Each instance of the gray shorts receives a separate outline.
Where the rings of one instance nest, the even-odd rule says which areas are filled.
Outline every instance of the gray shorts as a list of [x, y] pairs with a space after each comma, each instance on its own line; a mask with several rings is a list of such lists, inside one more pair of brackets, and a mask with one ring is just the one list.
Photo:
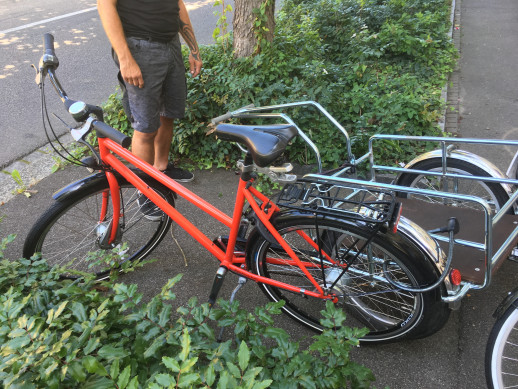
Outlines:
[[[144, 87], [142, 88], [124, 83], [119, 72], [119, 79], [123, 93], [123, 105], [127, 115], [136, 131], [150, 133], [157, 131], [160, 125], [160, 116], [171, 118], [183, 118], [185, 114], [186, 98], [187, 91], [185, 73], [185, 67], [182, 56], [180, 40], [178, 36], [174, 40], [168, 43], [162, 43], [136, 38], [126, 38], [129, 48], [142, 73], [144, 81]], [[117, 56], [112, 50], [114, 59], [118, 66]]]

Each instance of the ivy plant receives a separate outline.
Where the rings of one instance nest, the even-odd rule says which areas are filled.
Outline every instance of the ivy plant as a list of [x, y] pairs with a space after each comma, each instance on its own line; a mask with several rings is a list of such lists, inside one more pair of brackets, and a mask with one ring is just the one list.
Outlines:
[[[271, 303], [250, 312], [240, 308], [238, 302], [221, 301], [212, 309], [193, 298], [185, 305], [173, 309], [175, 297], [174, 287], [181, 279], [180, 275], [169, 280], [158, 294], [145, 303], [136, 285], [128, 285], [112, 279], [99, 285], [89, 277], [75, 281], [60, 279], [60, 268], [50, 268], [44, 259], [38, 257], [9, 261], [3, 255], [5, 245], [15, 238], [11, 236], [3, 239], [0, 245], [0, 381], [4, 387], [21, 388], [249, 388], [369, 388], [374, 379], [371, 371], [351, 360], [350, 352], [367, 330], [343, 327], [345, 316], [330, 303], [326, 308], [323, 333], [315, 336], [309, 348], [304, 349], [282, 329], [275, 327], [272, 315], [279, 314], [283, 303]], [[224, 340], [218, 343], [215, 332], [226, 327]], [[110, 257], [117, 253], [106, 253]]]

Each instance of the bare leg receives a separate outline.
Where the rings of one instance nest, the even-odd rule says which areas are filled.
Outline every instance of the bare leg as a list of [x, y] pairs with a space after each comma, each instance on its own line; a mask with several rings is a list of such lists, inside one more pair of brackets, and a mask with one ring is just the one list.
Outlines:
[[156, 139], [157, 132], [151, 133], [143, 133], [138, 131], [134, 131], [132, 139], [132, 153], [136, 155], [136, 156], [150, 164], [154, 163], [155, 156], [154, 143], [155, 137]]
[[166, 169], [168, 164], [170, 147], [172, 142], [173, 132], [173, 127], [174, 119], [160, 116], [160, 120], [161, 124], [154, 139], [154, 167], [162, 171]]

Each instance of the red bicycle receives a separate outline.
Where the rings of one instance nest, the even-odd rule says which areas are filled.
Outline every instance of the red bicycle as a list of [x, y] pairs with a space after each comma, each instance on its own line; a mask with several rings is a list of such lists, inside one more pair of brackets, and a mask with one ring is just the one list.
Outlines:
[[[53, 36], [47, 33], [44, 38], [45, 52], [40, 61], [37, 80], [42, 92], [42, 108], [46, 118], [44, 82], [47, 75], [71, 116], [81, 125], [71, 131], [75, 140], [89, 146], [93, 156], [75, 162], [98, 172], [65, 187], [54, 195], [55, 201], [31, 229], [25, 242], [23, 255], [28, 258], [39, 252], [50, 264], [67, 265], [68, 269], [94, 273], [100, 278], [107, 276], [107, 269], [88, 260], [107, 249], [117, 254], [120, 262], [139, 260], [149, 254], [163, 239], [173, 221], [187, 232], [221, 263], [210, 293], [209, 302], [214, 303], [226, 272], [230, 271], [257, 282], [267, 297], [274, 301], [285, 300], [283, 311], [296, 320], [316, 330], [321, 330], [321, 311], [329, 300], [347, 312], [347, 325], [369, 328], [370, 332], [363, 340], [373, 342], [393, 341], [406, 337], [421, 337], [438, 330], [447, 319], [447, 306], [441, 302], [441, 288], [415, 293], [399, 289], [387, 280], [386, 275], [400, 284], [416, 287], [434, 282], [439, 276], [425, 254], [410, 240], [396, 230], [396, 202], [393, 193], [344, 185], [322, 178], [316, 180], [287, 178], [288, 182], [275, 202], [253, 187], [257, 168], [268, 171], [270, 176], [285, 178], [290, 166], [269, 167], [283, 152], [298, 131], [293, 125], [251, 125], [219, 124], [215, 133], [220, 139], [239, 143], [246, 148], [246, 156], [239, 164], [241, 173], [232, 217], [227, 215], [180, 184], [141, 160], [127, 150], [131, 139], [102, 122], [102, 110], [98, 107], [69, 99], [56, 77], [55, 71], [59, 63], [55, 54]], [[175, 208], [175, 196], [182, 197], [221, 223], [228, 233], [226, 238], [211, 240]], [[142, 210], [142, 195], [162, 210], [159, 217], [150, 219]], [[98, 150], [89, 144], [86, 137], [94, 131], [98, 138]], [[77, 277], [77, 273], [65, 270], [64, 277]]]

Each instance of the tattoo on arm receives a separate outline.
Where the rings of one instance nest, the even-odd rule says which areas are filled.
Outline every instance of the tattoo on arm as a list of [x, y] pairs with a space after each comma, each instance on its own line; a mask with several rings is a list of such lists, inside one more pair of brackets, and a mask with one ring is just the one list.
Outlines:
[[191, 25], [180, 20], [180, 32], [190, 50], [191, 53], [195, 60], [200, 61], [200, 54], [197, 42]]

